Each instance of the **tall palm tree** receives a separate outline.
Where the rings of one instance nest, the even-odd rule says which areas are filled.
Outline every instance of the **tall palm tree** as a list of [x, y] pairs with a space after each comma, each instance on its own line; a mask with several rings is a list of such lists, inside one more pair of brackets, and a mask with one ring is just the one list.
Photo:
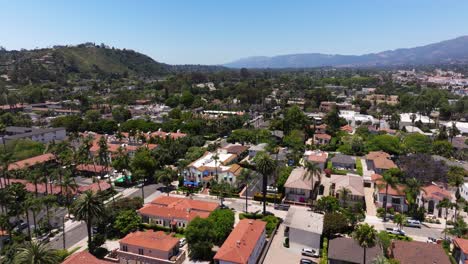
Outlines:
[[394, 188], [396, 188], [399, 181], [398, 177], [396, 175], [400, 174], [399, 170], [390, 169], [390, 170], [385, 171], [381, 180], [381, 184], [379, 184], [379, 188], [385, 187], [385, 197], [383, 203], [383, 205], [385, 212], [383, 219], [384, 223], [386, 221], [387, 213], [388, 207], [387, 209], [388, 191], [389, 187]]
[[405, 191], [406, 195], [406, 200], [408, 201], [409, 207], [409, 212], [413, 214], [416, 212], [418, 206], [416, 203], [417, 196], [423, 191], [422, 186], [420, 181], [413, 177], [408, 179], [407, 179], [405, 183], [406, 187]]
[[244, 168], [243, 168], [240, 175], [238, 176], [237, 180], [241, 183], [245, 184], [245, 193], [244, 191], [245, 199], [245, 212], [248, 213], [248, 192], [249, 184], [255, 176], [255, 175], [251, 170]]
[[[322, 171], [318, 164], [313, 162], [308, 161], [304, 164], [307, 172], [303, 177], [303, 179], [311, 181], [312, 191], [310, 194], [311, 206], [313, 206], [313, 201], [317, 198], [319, 190], [321, 183], [321, 177]], [[315, 183], [315, 178], [317, 178], [317, 180]]]
[[[71, 198], [72, 196], [76, 191], [78, 187], [74, 179], [69, 176], [69, 174], [66, 174], [62, 179], [59, 184], [61, 189], [61, 196], [65, 198], [64, 203], [67, 210], [67, 214], [70, 215]], [[66, 217], [64, 214], [63, 219], [63, 224], [62, 222], [63, 231], [63, 248], [66, 249], [66, 236], [65, 223]]]
[[266, 214], [266, 195], [267, 191], [268, 179], [272, 174], [275, 170], [276, 166], [276, 164], [266, 152], [258, 152], [254, 159], [256, 171], [259, 172], [262, 176], [262, 185], [263, 207], [263, 214]]
[[[447, 226], [448, 210], [451, 206], [452, 208], [452, 204], [448, 198], [445, 198], [437, 204], [437, 208], [440, 210], [445, 209], [445, 229], [447, 229]], [[444, 235], [444, 239], [446, 239], [446, 232]]]
[[350, 194], [351, 194], [351, 190], [345, 187], [343, 187], [338, 190], [338, 195], [340, 199], [342, 202], [343, 207], [347, 208], [346, 207], [346, 204]]
[[219, 157], [218, 153], [215, 153], [212, 157], [215, 162], [215, 169], [216, 181], [218, 181], [218, 165]]
[[14, 258], [13, 263], [18, 264], [56, 264], [60, 263], [58, 256], [55, 251], [48, 248], [46, 244], [39, 242], [34, 241], [30, 241], [24, 243], [18, 250]]
[[4, 182], [4, 187], [10, 184], [10, 174], [8, 169], [13, 159], [13, 154], [8, 152], [3, 152], [5, 153], [0, 154], [0, 166], [2, 171], [2, 175]]
[[352, 234], [353, 239], [363, 248], [363, 263], [366, 264], [366, 252], [367, 248], [375, 247], [377, 238], [377, 232], [374, 228], [374, 227], [369, 225], [366, 223], [357, 226], [355, 230]]
[[88, 190], [81, 195], [75, 202], [73, 205], [73, 211], [76, 219], [81, 221], [85, 221], [87, 227], [88, 239], [88, 247], [91, 248], [92, 237], [92, 233], [91, 228], [92, 230], [93, 221], [99, 218], [104, 212], [105, 208], [102, 199], [99, 194]]
[[393, 220], [396, 225], [397, 223], [398, 228], [401, 230], [402, 230], [404, 225], [407, 221], [407, 219], [405, 215], [400, 213], [399, 213], [395, 215], [394, 220]]
[[[463, 168], [459, 167], [452, 166], [451, 168], [450, 166], [448, 173], [447, 172], [448, 181], [449, 185], [457, 188], [455, 195], [456, 201], [455, 203], [459, 203], [462, 198], [460, 195], [460, 188], [464, 183], [464, 178], [466, 174], [465, 170]], [[458, 218], [457, 217], [457, 212], [458, 206], [459, 205], [455, 206], [454, 219]]]

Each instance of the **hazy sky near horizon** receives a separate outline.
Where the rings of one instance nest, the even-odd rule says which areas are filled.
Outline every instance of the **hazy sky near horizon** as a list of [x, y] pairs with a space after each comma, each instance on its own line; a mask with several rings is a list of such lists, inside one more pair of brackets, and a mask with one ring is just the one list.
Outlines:
[[392, 49], [418, 46], [449, 39], [468, 34], [468, 1], [446, 0], [442, 1], [430, 0], [358, 0], [352, 1], [324, 0], [320, 1], [296, 0], [287, 1], [271, 0], [139, 0], [135, 1], [121, 0], [0, 0], [0, 46], [10, 49], [45, 47], [60, 44], [76, 44], [86, 42], [104, 43], [113, 47], [133, 49], [148, 55], [158, 61], [173, 64], [221, 64], [245, 57], [317, 52], [335, 54], [361, 54]]

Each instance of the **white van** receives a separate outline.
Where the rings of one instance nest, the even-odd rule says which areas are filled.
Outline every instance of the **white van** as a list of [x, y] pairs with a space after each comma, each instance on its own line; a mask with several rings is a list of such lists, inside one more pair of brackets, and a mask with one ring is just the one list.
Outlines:
[[408, 222], [407, 223], [406, 226], [411, 227], [421, 228], [421, 222], [419, 220], [410, 219], [406, 221]]

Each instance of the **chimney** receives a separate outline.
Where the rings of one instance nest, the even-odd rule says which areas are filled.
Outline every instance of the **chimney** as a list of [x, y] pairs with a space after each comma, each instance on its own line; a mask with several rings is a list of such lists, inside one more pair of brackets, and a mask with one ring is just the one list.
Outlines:
[[241, 242], [242, 241], [238, 240], [236, 242], [237, 247], [240, 247]]

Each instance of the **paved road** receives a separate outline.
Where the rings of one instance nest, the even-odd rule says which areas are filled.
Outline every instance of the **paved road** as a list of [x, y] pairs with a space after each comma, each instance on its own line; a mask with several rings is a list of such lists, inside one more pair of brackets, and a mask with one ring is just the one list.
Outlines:
[[[66, 241], [66, 248], [70, 249], [71, 248], [83, 244], [79, 242], [82, 242], [87, 237], [87, 233], [86, 226], [84, 222], [70, 222], [70, 227], [66, 227], [67, 231], [65, 235]], [[155, 193], [161, 194], [157, 189], [163, 185], [155, 184], [151, 184], [144, 187], [145, 198], [149, 198], [154, 199], [155, 197]], [[62, 233], [53, 238], [49, 243], [50, 247], [54, 249], [63, 249], [63, 240]], [[127, 189], [129, 191], [126, 197], [141, 197], [141, 190], [136, 188], [131, 192]]]

